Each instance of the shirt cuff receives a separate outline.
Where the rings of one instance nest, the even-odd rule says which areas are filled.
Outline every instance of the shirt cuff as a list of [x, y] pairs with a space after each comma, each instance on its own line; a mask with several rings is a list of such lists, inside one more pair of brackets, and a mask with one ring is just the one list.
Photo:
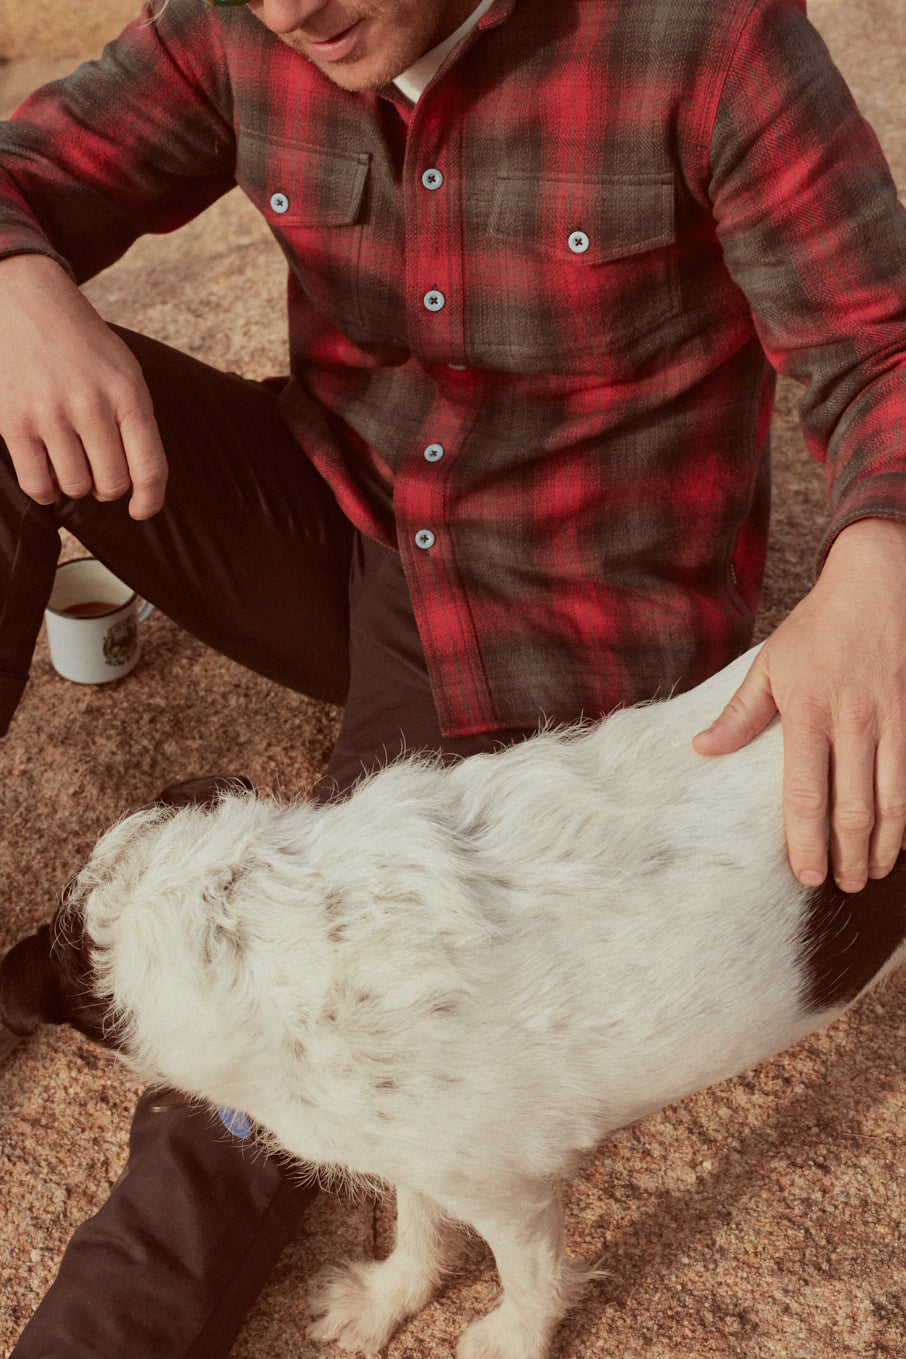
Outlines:
[[60, 265], [74, 282], [77, 281], [71, 264], [48, 244], [37, 239], [28, 243], [14, 244], [5, 244], [2, 233], [0, 233], [0, 261], [24, 255], [42, 255], [52, 259]]

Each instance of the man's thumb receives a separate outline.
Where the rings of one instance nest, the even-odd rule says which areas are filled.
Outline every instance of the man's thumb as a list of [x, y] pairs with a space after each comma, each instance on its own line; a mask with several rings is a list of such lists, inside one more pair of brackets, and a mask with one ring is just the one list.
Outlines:
[[758, 656], [742, 683], [712, 725], [692, 738], [693, 747], [699, 754], [711, 756], [730, 753], [743, 747], [765, 728], [778, 711], [771, 687], [766, 666]]

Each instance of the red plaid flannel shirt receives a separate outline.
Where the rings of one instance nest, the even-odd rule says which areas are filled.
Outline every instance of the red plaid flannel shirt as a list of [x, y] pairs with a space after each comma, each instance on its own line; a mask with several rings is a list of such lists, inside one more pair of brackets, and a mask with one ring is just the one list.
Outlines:
[[283, 396], [285, 418], [357, 527], [401, 552], [444, 728], [451, 735], [593, 713], [700, 680], [748, 644], [763, 569], [769, 502], [768, 431], [776, 367], [806, 383], [801, 412], [810, 451], [827, 463], [833, 518], [828, 539], [855, 518], [906, 513], [906, 220], [877, 143], [796, 0], [497, 0], [439, 72], [411, 114], [395, 90], [354, 96], [337, 88], [242, 10], [211, 10], [194, 0], [172, 0], [156, 24], [135, 23], [100, 60], [28, 100], [0, 140], [0, 252], [54, 252], [81, 280], [115, 260], [139, 233], [174, 229], [238, 182], [267, 220], [288, 259], [292, 378]]

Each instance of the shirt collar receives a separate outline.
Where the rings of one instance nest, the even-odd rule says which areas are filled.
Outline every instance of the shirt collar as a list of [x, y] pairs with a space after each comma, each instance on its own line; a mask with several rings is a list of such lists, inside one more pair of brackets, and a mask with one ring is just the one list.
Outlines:
[[[426, 53], [415, 63], [392, 82], [408, 99], [415, 103], [430, 81], [440, 68], [447, 56], [470, 31], [478, 25], [488, 11], [498, 4], [498, 0], [482, 0], [469, 16], [449, 37]], [[507, 0], [508, 7], [512, 6], [512, 0]]]

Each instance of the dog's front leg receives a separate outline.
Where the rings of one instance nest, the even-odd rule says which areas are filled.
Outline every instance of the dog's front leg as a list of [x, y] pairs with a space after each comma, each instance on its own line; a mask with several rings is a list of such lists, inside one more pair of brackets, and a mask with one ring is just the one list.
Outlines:
[[555, 1327], [596, 1271], [576, 1269], [565, 1259], [562, 1242], [562, 1207], [549, 1181], [515, 1184], [506, 1198], [498, 1196], [477, 1210], [462, 1215], [484, 1238], [493, 1252], [504, 1293], [496, 1309], [468, 1327], [458, 1344], [457, 1359], [546, 1359]]
[[396, 1236], [393, 1252], [383, 1261], [351, 1261], [327, 1270], [315, 1281], [310, 1310], [321, 1318], [313, 1323], [308, 1334], [317, 1341], [335, 1341], [341, 1348], [371, 1353], [382, 1348], [405, 1319], [426, 1305], [435, 1291], [444, 1270], [460, 1252], [461, 1236], [437, 1204], [427, 1197], [398, 1186]]

